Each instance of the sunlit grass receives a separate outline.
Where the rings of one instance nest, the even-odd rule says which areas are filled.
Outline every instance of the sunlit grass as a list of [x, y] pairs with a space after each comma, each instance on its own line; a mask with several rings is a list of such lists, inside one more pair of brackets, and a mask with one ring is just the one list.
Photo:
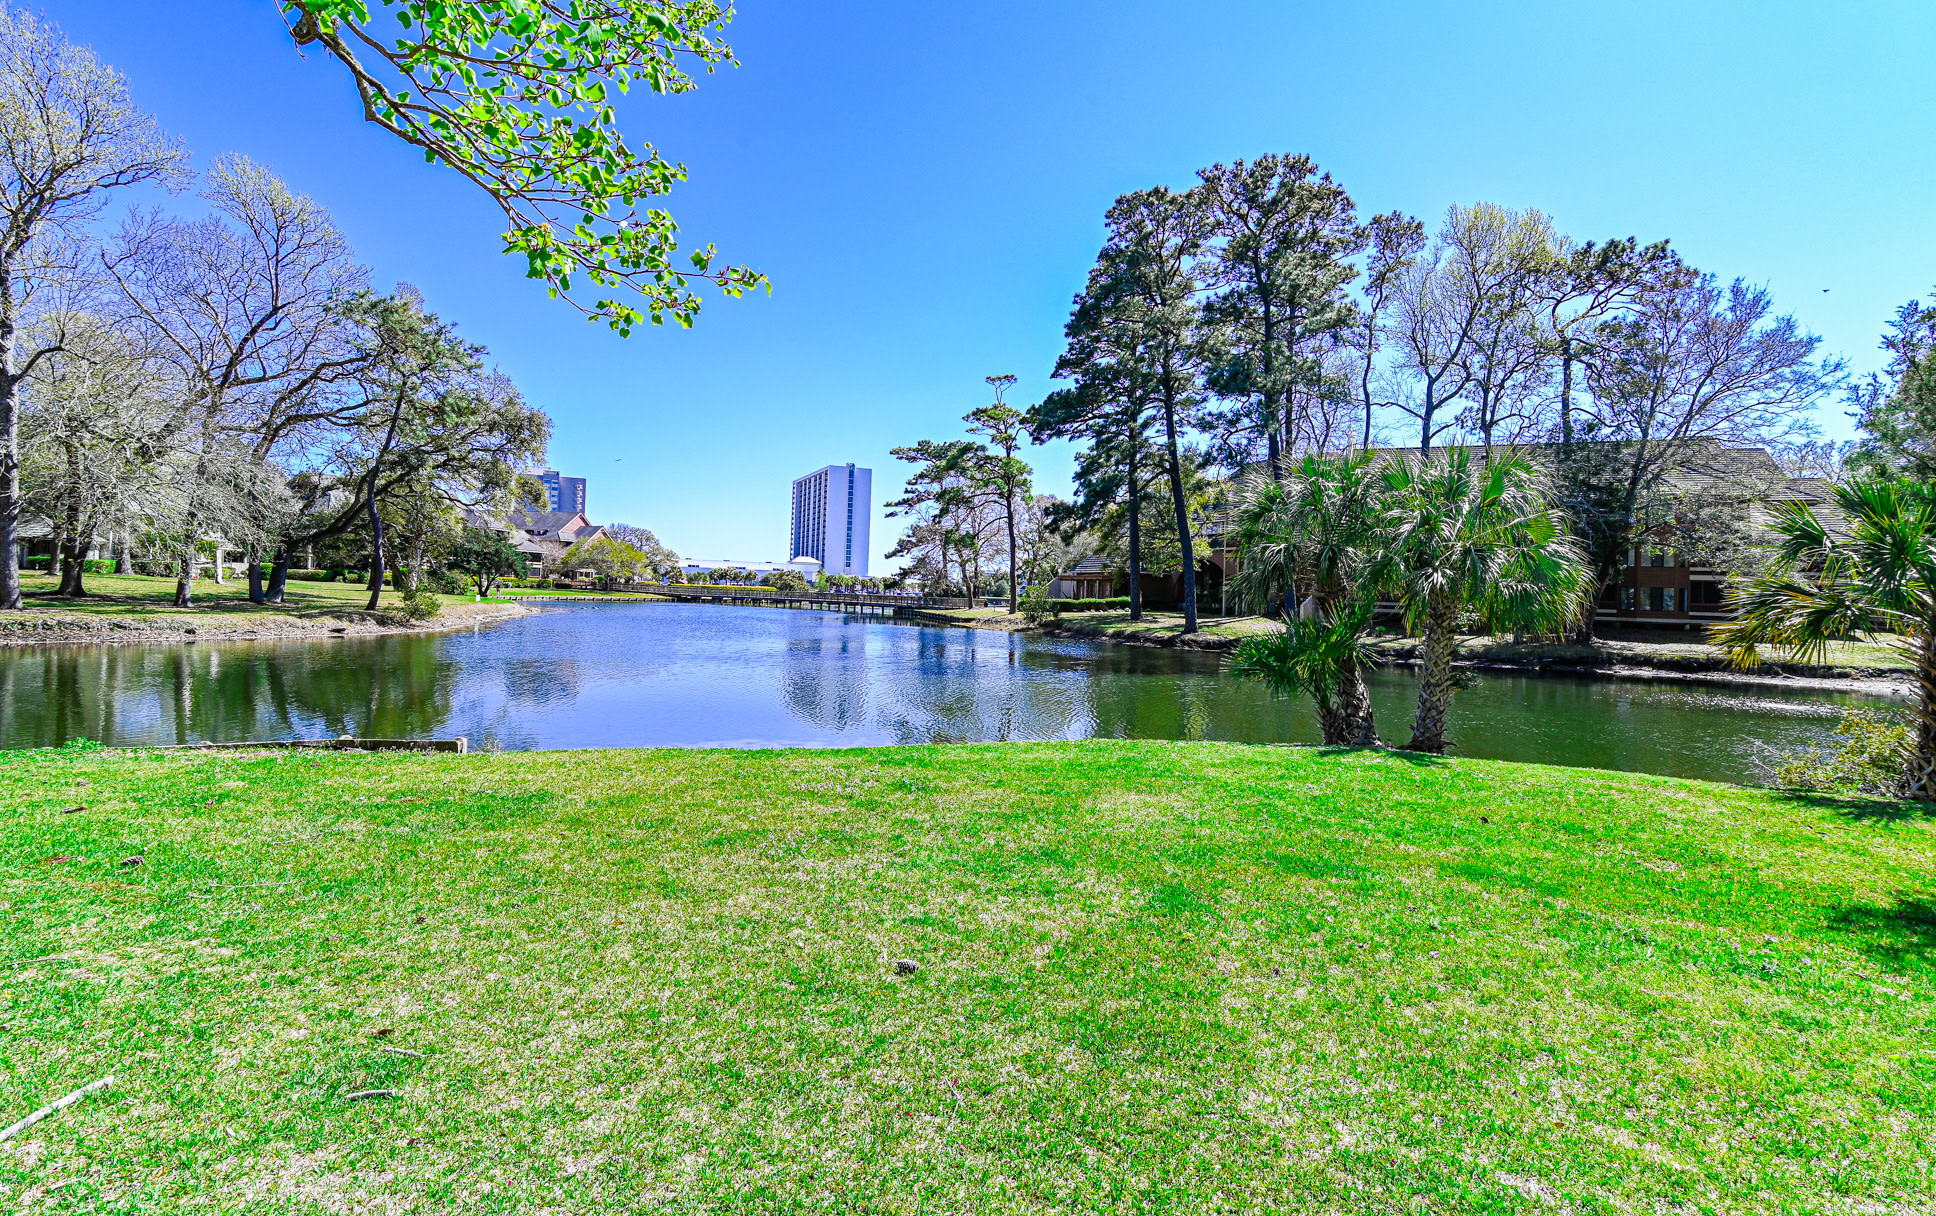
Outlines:
[[[362, 583], [316, 582], [292, 578], [287, 582], [284, 605], [250, 603], [246, 576], [234, 572], [223, 585], [206, 578], [196, 580], [193, 587], [194, 608], [185, 610], [172, 607], [176, 586], [174, 578], [90, 574], [85, 577], [86, 597], [78, 599], [57, 596], [58, 580], [50, 575], [22, 572], [23, 597], [29, 609], [53, 612], [63, 616], [178, 617], [193, 614], [216, 614], [226, 618], [242, 616], [281, 617], [362, 610], [370, 594]], [[401, 594], [386, 586], [381, 605], [392, 605]]]
[[1697, 782], [1499, 763], [1212, 744], [1094, 742], [835, 751], [645, 751], [448, 755], [7, 753], [0, 776], [0, 1124], [109, 1071], [118, 1083], [0, 1149], [0, 1204], [29, 1210], [897, 1212], [1123, 1211], [1446, 1212], [1914, 1212], [1927, 1210], [1936, 1124], [1936, 820], [1896, 804], [1799, 798]]

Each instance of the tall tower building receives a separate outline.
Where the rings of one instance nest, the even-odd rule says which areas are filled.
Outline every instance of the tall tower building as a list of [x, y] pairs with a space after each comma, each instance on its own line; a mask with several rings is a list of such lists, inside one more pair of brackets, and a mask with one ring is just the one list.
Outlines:
[[586, 479], [562, 476], [556, 469], [546, 468], [534, 471], [533, 475], [546, 487], [550, 511], [587, 511]]
[[793, 481], [789, 557], [810, 557], [821, 562], [823, 573], [866, 577], [868, 570], [869, 527], [871, 515], [871, 470], [850, 464], [825, 467]]

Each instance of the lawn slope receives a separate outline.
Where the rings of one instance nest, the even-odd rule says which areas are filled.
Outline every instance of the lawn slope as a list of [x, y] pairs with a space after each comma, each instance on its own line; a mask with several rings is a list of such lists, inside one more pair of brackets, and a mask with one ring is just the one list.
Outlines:
[[1936, 1056], [1936, 821], [1893, 804], [1796, 798], [1703, 783], [1498, 763], [1208, 744], [1093, 742], [835, 751], [632, 751], [453, 756], [34, 752], [0, 754], [0, 1125], [104, 1073], [118, 1082], [0, 1148], [0, 1206], [11, 1210], [901, 1212], [1931, 1212]]

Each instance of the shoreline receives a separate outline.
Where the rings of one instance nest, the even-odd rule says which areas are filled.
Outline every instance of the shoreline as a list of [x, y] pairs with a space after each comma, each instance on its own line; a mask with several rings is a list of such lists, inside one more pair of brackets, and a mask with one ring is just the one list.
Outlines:
[[[1605, 659], [1525, 658], [1481, 654], [1456, 658], [1456, 669], [1729, 687], [1841, 693], [1899, 699], [1913, 698], [1917, 692], [1912, 671], [1847, 667], [1812, 668], [1777, 661], [1766, 663], [1759, 673], [1729, 669], [1719, 661], [1690, 656], [1608, 655]], [[1163, 630], [1119, 630], [1061, 625], [1028, 626], [1006, 616], [987, 618], [947, 617], [934, 613], [921, 616], [925, 621], [993, 631], [1130, 646], [1213, 652], [1234, 650], [1243, 637], [1200, 632], [1190, 636]], [[1415, 639], [1378, 646], [1380, 662], [1394, 666], [1417, 667]]]
[[453, 599], [435, 619], [413, 623], [386, 611], [315, 610], [303, 615], [270, 615], [247, 623], [223, 619], [223, 614], [186, 610], [173, 617], [153, 617], [62, 615], [58, 609], [0, 615], [0, 648], [82, 645], [150, 645], [232, 641], [315, 640], [437, 633], [506, 621], [537, 611], [517, 603], [457, 601]]

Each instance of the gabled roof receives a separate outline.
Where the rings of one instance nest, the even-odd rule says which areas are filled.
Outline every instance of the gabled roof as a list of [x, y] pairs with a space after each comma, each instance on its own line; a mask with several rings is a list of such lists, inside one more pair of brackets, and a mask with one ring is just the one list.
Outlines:
[[513, 514], [512, 523], [517, 529], [538, 538], [577, 539], [594, 528], [580, 511], [553, 511], [541, 512], [521, 511]]
[[1069, 577], [1079, 575], [1104, 575], [1112, 573], [1115, 567], [1100, 555], [1092, 555], [1079, 561], [1057, 577]]

